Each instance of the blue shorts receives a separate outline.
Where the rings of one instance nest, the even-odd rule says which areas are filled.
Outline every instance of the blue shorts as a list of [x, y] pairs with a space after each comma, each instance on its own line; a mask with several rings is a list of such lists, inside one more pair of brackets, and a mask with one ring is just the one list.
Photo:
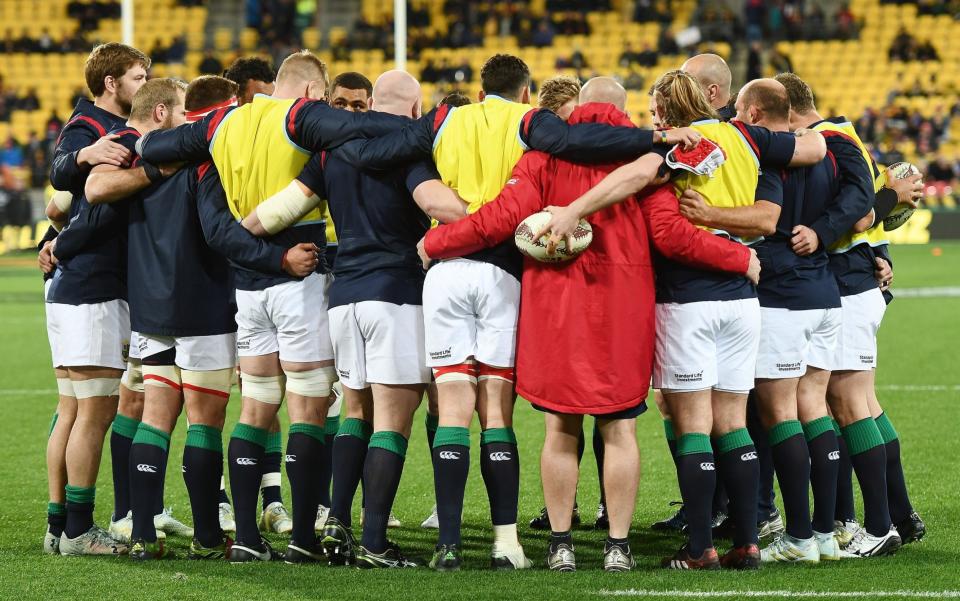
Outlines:
[[[631, 419], [635, 418], [647, 411], [646, 401], [644, 400], [634, 407], [612, 413], [600, 414], [587, 414], [599, 419], [612, 420]], [[532, 408], [545, 413], [549, 413], [557, 415], [577, 415], [579, 414], [561, 412], [550, 410], [532, 403], [531, 404]]]

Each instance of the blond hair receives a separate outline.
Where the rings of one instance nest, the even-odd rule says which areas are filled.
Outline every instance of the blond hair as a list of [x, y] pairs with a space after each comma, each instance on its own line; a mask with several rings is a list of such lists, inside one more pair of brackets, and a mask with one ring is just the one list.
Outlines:
[[278, 85], [288, 81], [294, 81], [305, 84], [316, 81], [322, 81], [325, 90], [329, 84], [327, 66], [321, 59], [308, 50], [304, 49], [285, 57], [277, 72], [276, 81]]
[[708, 102], [697, 80], [690, 74], [680, 70], [673, 70], [665, 73], [654, 83], [651, 92], [655, 99], [662, 124], [671, 127], [684, 127], [697, 120], [708, 118], [717, 119], [718, 115], [716, 111]]
[[550, 110], [556, 113], [564, 105], [571, 100], [578, 98], [581, 88], [579, 80], [566, 76], [556, 76], [542, 82], [538, 95], [538, 103], [540, 107]]
[[171, 108], [183, 104], [180, 94], [186, 92], [187, 84], [181, 80], [172, 78], [157, 78], [148, 81], [139, 89], [133, 98], [129, 117], [131, 121], [145, 121], [150, 119], [156, 106], [162, 104]]

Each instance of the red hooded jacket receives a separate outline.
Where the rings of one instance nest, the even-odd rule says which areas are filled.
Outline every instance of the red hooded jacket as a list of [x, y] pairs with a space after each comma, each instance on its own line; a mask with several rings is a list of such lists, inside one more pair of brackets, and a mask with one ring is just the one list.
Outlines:
[[[560, 413], [601, 415], [633, 408], [645, 400], [649, 390], [654, 350], [654, 276], [650, 245], [666, 257], [704, 268], [746, 274], [750, 251], [744, 246], [697, 228], [680, 215], [678, 202], [671, 185], [645, 190], [641, 198], [632, 198], [587, 217], [593, 228], [593, 243], [574, 261], [556, 264], [525, 259], [521, 293], [516, 370], [517, 392], [535, 405]], [[500, 196], [467, 218], [429, 231], [425, 239], [425, 251], [434, 259], [457, 257], [497, 244], [511, 237], [521, 220], [549, 205], [566, 206], [598, 183], [621, 164], [583, 165], [567, 162], [540, 152], [528, 152], [520, 159]], [[591, 103], [577, 107], [569, 119], [569, 124], [589, 122], [631, 126], [627, 116], [610, 104]]]

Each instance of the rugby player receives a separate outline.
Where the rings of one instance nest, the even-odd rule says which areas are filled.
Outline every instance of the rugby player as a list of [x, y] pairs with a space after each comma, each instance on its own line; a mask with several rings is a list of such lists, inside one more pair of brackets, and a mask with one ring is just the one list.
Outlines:
[[[364, 75], [356, 72], [346, 72], [337, 75], [330, 86], [329, 103], [333, 108], [355, 112], [367, 112], [371, 108], [373, 85]], [[334, 385], [334, 394], [336, 398], [332, 397], [326, 425], [326, 441], [324, 447], [323, 463], [321, 469], [321, 502], [317, 519], [317, 530], [322, 531], [332, 503], [330, 492], [332, 477], [332, 459], [334, 438], [338, 430], [341, 408], [342, 386]], [[326, 259], [329, 269], [334, 270], [338, 247], [336, 228], [330, 214], [329, 203], [324, 210], [324, 218], [326, 222]], [[388, 521], [388, 527], [398, 527], [402, 525], [391, 511]], [[364, 517], [362, 504], [361, 513], [361, 525]]]
[[[260, 491], [262, 506], [259, 522], [260, 531], [289, 534], [292, 527], [292, 522], [282, 500], [282, 434], [279, 418], [275, 418], [268, 431], [267, 446], [263, 461], [263, 473], [261, 478]], [[224, 77], [236, 83], [240, 91], [237, 98], [237, 105], [242, 106], [251, 102], [256, 94], [271, 95], [274, 91], [275, 72], [270, 63], [260, 57], [240, 57], [224, 73]], [[235, 521], [223, 481], [221, 481], [220, 506], [220, 520], [225, 531], [235, 531]]]
[[237, 101], [240, 106], [250, 103], [257, 94], [270, 95], [274, 93], [276, 73], [269, 62], [261, 58], [253, 56], [237, 58], [223, 74], [225, 78], [237, 84], [238, 88]]
[[[86, 183], [90, 202], [111, 202], [124, 197], [130, 208], [129, 263], [131, 321], [140, 330], [147, 391], [145, 415], [133, 445], [134, 540], [130, 555], [138, 560], [162, 557], [167, 552], [162, 544], [158, 545], [144, 507], [162, 495], [163, 473], [148, 468], [165, 463], [170, 435], [182, 405], [186, 406], [189, 424], [183, 468], [197, 530], [188, 556], [198, 559], [223, 557], [230, 546], [217, 520], [217, 484], [222, 472], [221, 433], [235, 364], [236, 326], [234, 321], [233, 280], [226, 259], [212, 250], [203, 237], [207, 231], [213, 243], [239, 260], [269, 270], [304, 276], [317, 263], [312, 246], [303, 244], [288, 250], [258, 241], [237, 225], [224, 205], [216, 206], [197, 195], [199, 169], [181, 169], [166, 180], [149, 165], [134, 169], [96, 168]], [[236, 85], [221, 77], [203, 76], [187, 87], [185, 104], [181, 87], [171, 80], [152, 80], [136, 98], [129, 128], [121, 132], [121, 140], [131, 148], [143, 133], [182, 122], [181, 111], [188, 109], [186, 119], [197, 120], [214, 107], [235, 102]], [[220, 231], [233, 234], [233, 246], [223, 246]], [[306, 267], [296, 271], [292, 266], [299, 258]]]
[[[886, 305], [874, 273], [877, 266], [874, 247], [883, 245], [885, 240], [881, 218], [899, 201], [897, 190], [885, 188], [885, 174], [879, 170], [851, 124], [841, 117], [824, 120], [817, 111], [809, 87], [795, 75], [781, 74], [778, 79], [787, 87], [791, 97], [791, 127], [811, 127], [829, 136], [842, 136], [856, 143], [871, 171], [876, 209], [866, 208], [867, 228], [855, 227], [843, 234], [830, 231], [824, 224], [798, 229], [792, 241], [794, 252], [808, 254], [823, 246], [829, 254], [829, 264], [838, 284], [841, 297], [841, 324], [840, 339], [831, 361], [832, 371], [827, 391], [827, 397], [833, 417], [837, 421], [861, 489], [864, 505], [864, 527], [856, 531], [843, 550], [860, 558], [894, 554], [903, 542], [892, 522], [889, 510], [885, 437], [878, 424], [888, 421], [875, 419], [869, 399], [874, 389], [873, 372], [876, 366], [876, 336]], [[897, 182], [897, 185], [912, 188], [914, 182]], [[910, 520], [903, 525], [910, 527], [914, 522]]]
[[[437, 430], [439, 418], [438, 413], [438, 396], [436, 384], [432, 381], [427, 388], [428, 404], [425, 418], [426, 438], [428, 445], [428, 450], [432, 456], [433, 441]], [[439, 104], [454, 107], [463, 106], [471, 104], [470, 99], [461, 93], [456, 91], [444, 97]], [[429, 516], [421, 522], [421, 528], [438, 529], [439, 525], [436, 502]]]
[[[541, 474], [553, 531], [547, 561], [550, 570], [574, 571], [576, 564], [570, 528], [577, 478], [575, 455], [584, 413], [596, 415], [603, 442], [611, 447], [604, 484], [610, 503], [609, 533], [604, 550], [604, 568], [608, 571], [628, 571], [635, 565], [628, 540], [639, 475], [639, 456], [635, 433], [635, 417], [644, 410], [653, 359], [653, 272], [649, 260], [648, 236], [661, 253], [709, 269], [724, 269], [743, 275], [749, 267], [755, 280], [759, 267], [755, 254], [738, 244], [697, 229], [681, 217], [671, 188], [664, 188], [596, 217], [607, 235], [589, 247], [582, 259], [560, 268], [526, 260], [522, 296], [517, 368], [518, 392], [546, 414], [547, 437], [541, 457]], [[528, 153], [521, 159], [500, 196], [459, 224], [430, 231], [420, 248], [423, 258], [459, 256], [510, 238], [520, 220], [552, 201], [572, 200], [617, 166], [588, 167], [554, 159], [542, 153]], [[570, 118], [572, 122], [603, 122], [622, 125], [630, 123], [623, 111], [627, 92], [611, 78], [594, 78], [587, 83]], [[549, 298], [559, 289], [584, 297], [575, 303], [555, 303]], [[630, 262], [629, 275], [616, 266], [622, 261]], [[543, 338], [557, 339], [561, 344], [541, 345]], [[632, 298], [629, 310], [616, 299]], [[584, 365], [583, 355], [589, 355], [593, 360]], [[558, 381], [556, 373], [568, 374]]]
[[[138, 425], [129, 450], [129, 491], [132, 522], [131, 545], [132, 556], [141, 558], [145, 555], [144, 538], [149, 530], [149, 541], [161, 556], [164, 548], [158, 542], [153, 520], [158, 499], [162, 502], [163, 479], [167, 462], [166, 447], [159, 443], [168, 443], [173, 422], [164, 433], [154, 426], [160, 418], [156, 413], [157, 400], [150, 401], [155, 386], [149, 386]], [[144, 85], [134, 96], [127, 125], [111, 131], [119, 143], [132, 151], [134, 140], [143, 133], [159, 127], [172, 127], [184, 122], [183, 95], [185, 85], [169, 79], [157, 79]], [[133, 248], [127, 252], [130, 271], [127, 278], [134, 296], [147, 292], [135, 279], [145, 267], [136, 263], [130, 264], [129, 259], [140, 256]], [[145, 384], [167, 380], [165, 371], [162, 376], [149, 360], [143, 365]], [[118, 220], [126, 221], [131, 206], [124, 204], [105, 208], [103, 212]], [[93, 168], [86, 184], [97, 183], [97, 174], [120, 169], [116, 166], [102, 165]], [[86, 189], [85, 196], [90, 205], [96, 204], [99, 198], [92, 198]], [[163, 176], [155, 169], [149, 172], [158, 179]], [[129, 174], [141, 178], [150, 177], [145, 173]], [[146, 339], [141, 339], [137, 345], [142, 351]], [[139, 324], [134, 316], [132, 324], [143, 325], [142, 318]], [[179, 410], [171, 419], [174, 423]], [[129, 305], [136, 305], [132, 297]]]
[[[674, 556], [664, 559], [662, 566], [673, 569], [718, 569], [722, 564], [712, 544], [710, 505], [718, 475], [710, 435], [715, 436], [721, 465], [719, 472], [730, 496], [735, 529], [732, 549], [723, 557], [723, 566], [734, 568], [756, 568], [760, 563], [756, 525], [758, 472], [755, 449], [745, 426], [746, 393], [752, 388], [759, 333], [759, 310], [755, 289], [746, 281], [665, 262], [659, 272], [657, 296], [657, 336], [654, 387], [662, 389], [678, 434], [677, 468], [686, 517], [688, 541]], [[668, 127], [690, 124], [721, 148], [724, 160], [711, 171], [703, 166], [718, 158], [717, 150], [678, 174], [675, 184], [678, 193], [691, 188], [701, 193], [711, 206], [753, 206], [743, 225], [743, 236], [711, 228], [714, 233], [746, 243], [774, 230], [776, 220], [763, 205], [755, 206], [754, 196], [761, 165], [766, 168], [813, 164], [824, 158], [825, 148], [823, 137], [811, 131], [800, 137], [737, 123], [720, 123], [695, 79], [681, 70], [666, 73], [654, 84], [654, 99], [659, 120]], [[549, 249], [573, 232], [579, 219], [633, 194], [655, 179], [665, 159], [653, 152], [612, 172], [603, 182], [566, 207], [548, 209], [554, 216], [538, 235], [550, 233]]]
[[[313, 480], [325, 438], [324, 426], [334, 374], [326, 311], [326, 289], [329, 278], [322, 264], [318, 272], [304, 279], [282, 278], [250, 270], [237, 270], [238, 335], [243, 401], [240, 420], [231, 438], [228, 454], [238, 535], [230, 555], [231, 561], [269, 560], [275, 555], [257, 531], [255, 509], [267, 434], [266, 430], [279, 409], [285, 375], [288, 410], [292, 422], [286, 455], [293, 496], [293, 528], [285, 559], [292, 562], [317, 559], [320, 553], [314, 533], [320, 493]], [[327, 92], [326, 66], [306, 50], [289, 56], [280, 67], [273, 97], [257, 96], [248, 106], [216, 110], [199, 121], [172, 130], [153, 132], [138, 142], [145, 160], [163, 162], [212, 158], [232, 213], [239, 220], [258, 204], [291, 183], [309, 159], [308, 149], [321, 150], [355, 136], [383, 134], [402, 124], [402, 118], [383, 114], [356, 114], [332, 109], [321, 101]], [[275, 239], [298, 243], [326, 244], [320, 210], [313, 209], [295, 225], [278, 233]], [[317, 299], [311, 312], [304, 305], [307, 298]]]
[[[522, 262], [513, 245], [508, 243], [461, 259], [442, 262], [429, 270], [424, 286], [424, 315], [428, 365], [433, 368], [438, 388], [440, 417], [433, 450], [436, 494], [440, 529], [439, 546], [462, 548], [460, 529], [465, 487], [469, 468], [469, 424], [477, 411], [481, 425], [481, 468], [490, 501], [494, 535], [491, 565], [496, 569], [531, 568], [517, 537], [516, 521], [519, 480], [516, 439], [512, 429], [515, 340]], [[442, 104], [415, 123], [382, 138], [346, 145], [344, 157], [361, 166], [381, 168], [432, 157], [443, 180], [470, 204], [471, 213], [496, 197], [525, 149], [532, 148], [568, 157], [597, 161], [628, 158], [651, 149], [654, 135], [648, 131], [590, 123], [568, 126], [553, 113], [530, 108], [529, 67], [515, 56], [498, 53], [486, 61], [482, 69], [480, 103], [454, 108]], [[687, 129], [668, 133], [666, 142], [691, 142], [696, 137]]]
[[[391, 173], [364, 172], [337, 158], [337, 151], [319, 155], [308, 166], [314, 180], [323, 181], [332, 215], [345, 237], [339, 251], [330, 292], [330, 325], [338, 372], [344, 391], [346, 417], [334, 442], [334, 492], [332, 508], [324, 531], [323, 546], [334, 561], [353, 562], [364, 568], [414, 567], [386, 537], [387, 523], [403, 465], [412, 418], [431, 375], [426, 367], [422, 341], [423, 322], [421, 302], [423, 276], [415, 245], [430, 226], [425, 214], [447, 223], [466, 215], [466, 203], [440, 182], [432, 162], [422, 161]], [[376, 81], [371, 108], [410, 118], [419, 118], [421, 110], [420, 84], [404, 71], [388, 71]], [[365, 483], [363, 537], [358, 548], [350, 528], [352, 501], [361, 477]], [[271, 206], [270, 201], [260, 205], [247, 223], [258, 231]]]
[[[51, 264], [70, 257], [66, 264], [58, 265], [48, 289], [48, 329], [54, 366], [57, 370], [60, 398], [47, 449], [51, 501], [48, 505], [48, 530], [44, 539], [44, 551], [69, 555], [119, 553], [127, 549], [92, 522], [96, 480], [105, 430], [115, 418], [117, 439], [131, 439], [130, 426], [135, 426], [141, 406], [134, 391], [125, 390], [123, 412], [117, 417], [119, 380], [126, 363], [126, 351], [130, 337], [125, 285], [121, 264], [121, 240], [93, 240], [79, 231], [96, 222], [96, 216], [82, 199], [84, 182], [92, 166], [99, 164], [123, 165], [131, 159], [129, 152], [105, 134], [123, 123], [135, 93], [145, 81], [150, 59], [136, 49], [120, 44], [103, 44], [93, 50], [87, 60], [84, 75], [94, 101], [81, 100], [59, 137], [51, 171], [51, 184], [57, 189], [72, 193], [68, 217], [79, 225], [63, 241], [52, 240], [43, 248]], [[114, 463], [115, 499], [114, 520], [127, 516], [126, 455], [119, 443]], [[59, 242], [61, 255], [54, 253]]]
[[[798, 228], [830, 217], [831, 226], [842, 232], [853, 226], [873, 200], [871, 177], [858, 147], [841, 137], [827, 138], [830, 155], [812, 167], [784, 172], [768, 171], [761, 174], [756, 196], [777, 219], [776, 231], [757, 245], [762, 264], [766, 265], [758, 289], [761, 317], [760, 343], [756, 368], [756, 395], [764, 428], [772, 446], [772, 455], [786, 511], [786, 533], [760, 552], [762, 561], [811, 562], [840, 559], [841, 552], [833, 533], [833, 512], [835, 505], [838, 447], [825, 399], [831, 359], [840, 329], [840, 295], [828, 266], [826, 251], [800, 256], [793, 252], [791, 239]], [[738, 120], [781, 132], [790, 132], [790, 105], [786, 88], [774, 79], [753, 80], [740, 91], [736, 103]], [[686, 205], [688, 217], [696, 223], [738, 234], [744, 208], [711, 208], [698, 200]], [[812, 525], [807, 496], [812, 482], [814, 493], [814, 519]], [[844, 213], [835, 217], [839, 205]]]

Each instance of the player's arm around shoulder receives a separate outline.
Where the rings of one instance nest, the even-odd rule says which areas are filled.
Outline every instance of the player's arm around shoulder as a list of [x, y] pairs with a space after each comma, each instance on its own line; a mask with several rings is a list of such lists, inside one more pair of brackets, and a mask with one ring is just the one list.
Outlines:
[[454, 223], [429, 230], [420, 247], [428, 258], [445, 258], [456, 257], [500, 244], [512, 236], [518, 224], [526, 217], [542, 209], [546, 203], [543, 192], [546, 167], [549, 163], [549, 155], [538, 152], [528, 152], [518, 162], [501, 192], [496, 198], [482, 206], [474, 213]]
[[[679, 202], [670, 184], [656, 188], [652, 188], [643, 197], [638, 199], [641, 210], [648, 227], [654, 247], [664, 257], [698, 268], [729, 272], [749, 276], [754, 255], [748, 247], [725, 239], [695, 226], [681, 215]], [[755, 269], [759, 269], [758, 261]]]
[[408, 166], [405, 171], [405, 184], [415, 203], [426, 215], [442, 224], [454, 223], [467, 215], [468, 203], [462, 199], [456, 191], [444, 184], [432, 162], [426, 161], [421, 161]]
[[197, 121], [186, 123], [170, 129], [162, 129], [149, 132], [136, 142], [135, 152], [144, 160], [154, 165], [164, 165], [176, 163], [201, 163], [210, 159], [209, 145], [224, 118], [234, 107], [213, 111]]
[[320, 205], [325, 186], [323, 176], [323, 153], [316, 153], [304, 167], [299, 175], [285, 187], [262, 202], [242, 220], [241, 225], [255, 236], [261, 237], [274, 234], [296, 223], [312, 210]]

